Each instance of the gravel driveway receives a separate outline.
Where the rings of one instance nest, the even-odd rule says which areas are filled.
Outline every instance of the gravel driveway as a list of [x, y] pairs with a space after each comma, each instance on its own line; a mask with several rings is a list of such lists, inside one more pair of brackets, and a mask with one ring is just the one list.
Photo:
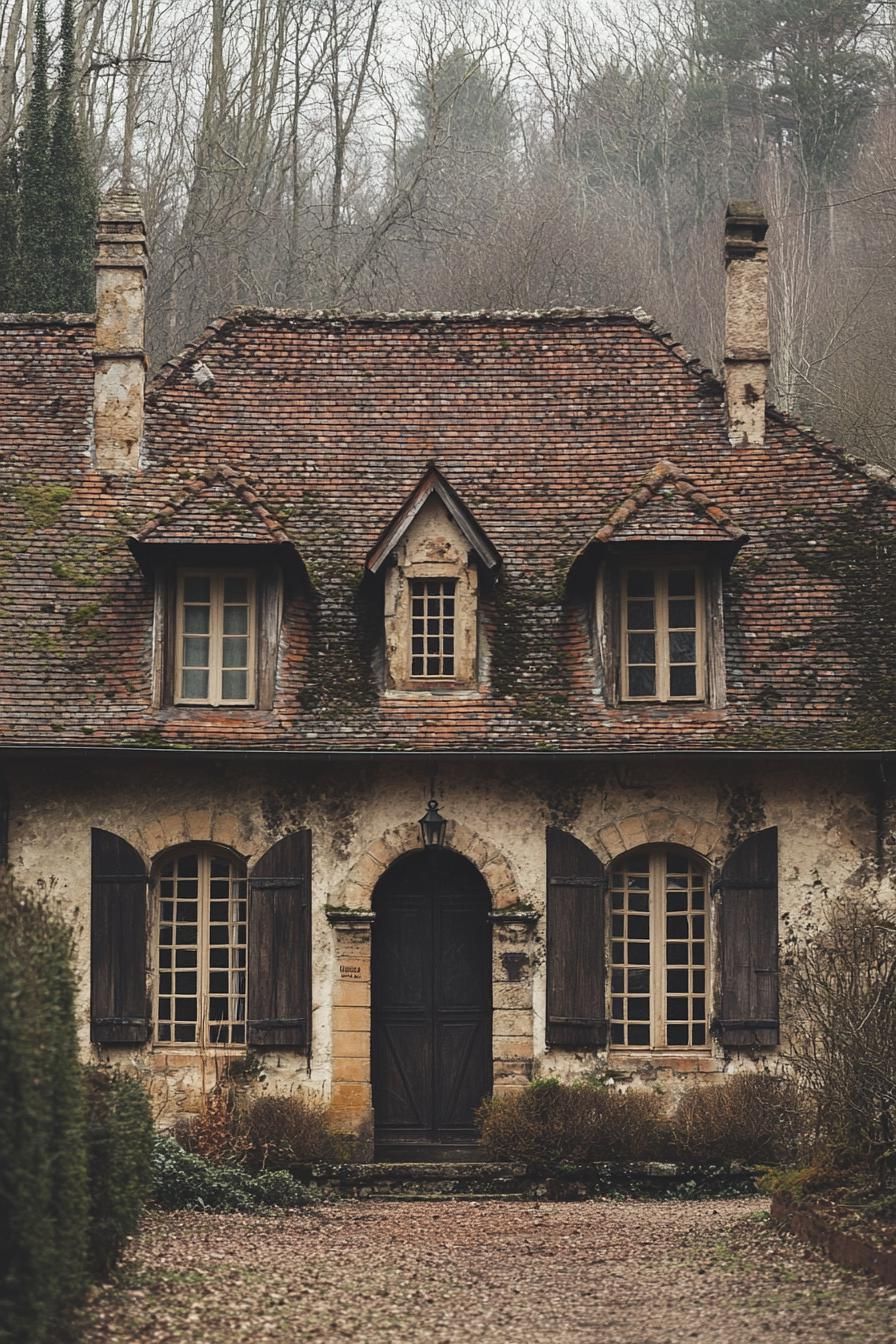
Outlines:
[[266, 1215], [151, 1214], [113, 1283], [97, 1291], [89, 1307], [84, 1344], [236, 1344], [243, 1341], [355, 1340], [360, 1344], [426, 1344], [599, 1341], [603, 1344], [728, 1344], [853, 1341], [868, 1344], [896, 1341], [896, 1294], [869, 1280], [840, 1271], [768, 1225], [766, 1201], [755, 1198], [701, 1202], [601, 1201], [577, 1204], [497, 1203], [341, 1203], [301, 1213]]

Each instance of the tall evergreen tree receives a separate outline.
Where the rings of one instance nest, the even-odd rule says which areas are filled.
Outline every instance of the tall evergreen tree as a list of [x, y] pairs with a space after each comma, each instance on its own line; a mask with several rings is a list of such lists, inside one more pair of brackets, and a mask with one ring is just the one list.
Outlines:
[[33, 71], [21, 142], [19, 200], [19, 273], [17, 305], [20, 310], [48, 311], [53, 307], [52, 188], [49, 165], [50, 127], [48, 64], [49, 57], [45, 0], [37, 0], [35, 16], [35, 38]]
[[18, 299], [18, 276], [19, 272], [18, 239], [19, 206], [18, 191], [18, 165], [15, 145], [11, 144], [6, 150], [0, 150], [0, 311], [10, 311], [15, 309]]
[[96, 191], [76, 113], [74, 0], [64, 0], [61, 21], [60, 43], [61, 51], [49, 152], [49, 168], [52, 191], [50, 208], [54, 278], [51, 290], [52, 308], [86, 311], [94, 307], [94, 222], [96, 210]]

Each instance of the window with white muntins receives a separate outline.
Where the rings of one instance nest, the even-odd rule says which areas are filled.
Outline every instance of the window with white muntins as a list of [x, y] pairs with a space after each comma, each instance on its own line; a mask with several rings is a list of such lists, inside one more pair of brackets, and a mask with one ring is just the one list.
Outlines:
[[247, 884], [243, 865], [210, 849], [190, 849], [164, 862], [157, 876], [156, 931], [155, 1039], [158, 1043], [205, 1046], [244, 1046], [246, 1038], [247, 912]]
[[182, 571], [178, 576], [175, 684], [177, 704], [250, 705], [255, 703], [255, 576], [248, 572], [210, 571]]
[[610, 1046], [638, 1049], [698, 1049], [707, 1047], [708, 961], [708, 877], [705, 865], [686, 851], [668, 847], [650, 847], [626, 855], [611, 868], [609, 887], [611, 934], [611, 991]]
[[622, 575], [621, 614], [622, 621], [621, 658], [621, 694], [623, 700], [698, 701], [706, 698], [706, 642], [702, 574], [695, 567], [660, 566], [625, 569]]

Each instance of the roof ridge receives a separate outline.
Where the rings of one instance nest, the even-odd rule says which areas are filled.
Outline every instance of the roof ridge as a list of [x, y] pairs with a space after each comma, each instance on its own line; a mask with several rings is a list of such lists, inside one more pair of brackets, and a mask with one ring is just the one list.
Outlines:
[[28, 311], [19, 313], [15, 312], [0, 312], [0, 327], [31, 326], [95, 326], [97, 315], [93, 312], [63, 312], [45, 313]]
[[653, 336], [700, 381], [707, 379], [719, 382], [715, 373], [694, 356], [650, 315], [640, 307], [631, 308], [609, 305], [599, 307], [577, 306], [557, 306], [541, 309], [484, 309], [462, 310], [414, 309], [345, 311], [341, 309], [291, 309], [243, 306], [237, 307], [210, 322], [197, 337], [163, 363], [148, 384], [147, 399], [151, 400], [180, 373], [197, 363], [202, 352], [215, 338], [243, 324], [264, 323], [312, 326], [319, 325], [390, 325], [398, 323], [522, 323], [591, 321], [596, 322], [632, 322]]
[[256, 481], [254, 477], [239, 473], [229, 464], [223, 461], [214, 467], [207, 467], [199, 471], [185, 483], [182, 492], [160, 507], [148, 522], [134, 536], [135, 541], [144, 541], [163, 524], [173, 518], [201, 494], [219, 481], [225, 484], [246, 508], [253, 514], [275, 541], [289, 543], [289, 538], [285, 529], [254, 488]]

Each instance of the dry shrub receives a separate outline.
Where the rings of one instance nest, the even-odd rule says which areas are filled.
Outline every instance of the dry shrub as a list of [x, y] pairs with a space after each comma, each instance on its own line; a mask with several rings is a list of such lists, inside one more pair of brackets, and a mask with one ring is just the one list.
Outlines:
[[563, 1084], [554, 1079], [539, 1080], [514, 1095], [497, 1096], [484, 1103], [479, 1112], [482, 1148], [492, 1159], [524, 1163], [533, 1168], [550, 1169], [557, 1166], [610, 1160], [631, 1161], [662, 1157], [667, 1147], [667, 1124], [661, 1099], [655, 1094], [641, 1089], [619, 1090], [589, 1083]]
[[233, 1165], [242, 1162], [248, 1153], [250, 1145], [246, 1132], [245, 1122], [237, 1091], [226, 1076], [210, 1091], [203, 1094], [199, 1110], [195, 1115], [178, 1121], [174, 1129], [175, 1137], [184, 1149], [216, 1165]]
[[736, 1161], [754, 1164], [773, 1164], [792, 1156], [796, 1151], [804, 1122], [798, 1091], [794, 1082], [782, 1076], [765, 1073], [740, 1073], [718, 1082], [692, 1086], [681, 1098], [671, 1122], [674, 1155], [679, 1161], [720, 1164]]
[[247, 1145], [246, 1163], [258, 1170], [284, 1170], [317, 1162], [336, 1162], [349, 1160], [351, 1139], [334, 1133], [329, 1124], [326, 1109], [318, 1101], [295, 1094], [290, 1096], [260, 1098], [248, 1104], [244, 1120]]
[[816, 921], [805, 911], [798, 930], [792, 928], [784, 942], [782, 974], [782, 1017], [788, 1022], [789, 1036], [782, 1051], [799, 1082], [800, 1089], [812, 1110], [814, 1159], [840, 1168], [864, 1166], [891, 1171], [896, 1165], [896, 921], [893, 910], [871, 899], [844, 895], [827, 900]]

